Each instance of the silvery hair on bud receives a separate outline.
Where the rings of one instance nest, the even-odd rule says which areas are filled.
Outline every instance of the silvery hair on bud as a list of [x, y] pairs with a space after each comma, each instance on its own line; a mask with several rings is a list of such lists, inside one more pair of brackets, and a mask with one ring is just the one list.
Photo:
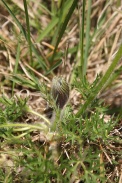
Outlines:
[[51, 91], [53, 99], [56, 101], [57, 108], [58, 106], [61, 110], [63, 108], [67, 101], [69, 97], [69, 88], [68, 84], [62, 76], [58, 76], [60, 77], [54, 77], [52, 81], [52, 84]]

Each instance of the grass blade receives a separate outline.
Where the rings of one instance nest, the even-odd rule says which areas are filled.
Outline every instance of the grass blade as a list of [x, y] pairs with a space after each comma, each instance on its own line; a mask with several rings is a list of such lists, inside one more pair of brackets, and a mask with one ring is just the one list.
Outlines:
[[81, 25], [80, 18], [79, 19], [79, 25], [82, 27], [79, 27], [80, 33], [79, 35], [80, 39], [78, 53], [80, 53], [80, 58], [78, 64], [79, 65], [78, 68], [79, 78], [81, 78], [84, 82], [83, 72], [84, 58], [84, 30], [85, 16], [85, 3], [87, 2], [83, 1], [82, 10], [82, 23]]
[[[4, 0], [2, 0], [2, 1], [4, 5], [8, 11], [10, 15], [11, 15], [14, 20], [16, 24], [19, 28], [22, 33], [27, 41], [28, 41], [28, 35], [23, 27], [19, 21], [11, 10], [8, 6]], [[32, 50], [37, 58], [39, 63], [40, 63], [43, 70], [46, 71], [46, 67], [47, 67], [43, 61], [42, 59], [41, 61], [41, 58], [38, 52], [33, 44], [32, 45]]]
[[59, 34], [60, 28], [61, 30], [61, 25], [62, 25], [64, 21], [68, 11], [70, 8], [73, 2], [73, 0], [68, 0], [66, 1], [62, 1], [62, 3], [59, 10], [58, 15], [59, 13], [59, 19], [58, 24], [55, 31], [52, 41], [52, 45], [56, 45], [57, 38]]
[[18, 20], [14, 14], [8, 6], [4, 0], [2, 0], [2, 1], [9, 13], [12, 17], [14, 20], [16, 24], [17, 25], [24, 36], [27, 41], [27, 36], [25, 30]]
[[59, 18], [58, 17], [54, 17], [45, 29], [38, 38], [37, 40], [38, 42], [42, 41], [43, 38], [50, 33], [51, 30], [55, 27], [59, 20]]
[[27, 31], [28, 32], [27, 36], [29, 47], [30, 55], [31, 63], [32, 65], [32, 51], [31, 46], [32, 48], [31, 39], [30, 31], [29, 18], [28, 13], [27, 4], [26, 0], [23, 0], [25, 12], [26, 19]]
[[84, 56], [84, 28], [85, 14], [85, 1], [83, 1], [82, 14], [82, 25], [80, 39], [80, 45], [81, 55], [80, 53], [81, 57], [81, 61], [80, 66], [84, 65], [83, 64]]
[[[13, 74], [16, 75], [17, 71], [20, 58], [20, 41], [18, 40], [17, 53], [15, 66]], [[12, 89], [12, 97], [13, 95], [15, 84], [15, 82], [13, 80]]]
[[67, 15], [65, 18], [64, 22], [59, 33], [59, 34], [55, 47], [52, 57], [51, 61], [53, 62], [54, 58], [55, 58], [56, 52], [57, 49], [61, 39], [66, 29], [68, 23], [73, 12], [77, 5], [78, 1], [79, 0], [74, 0]]
[[50, 73], [59, 66], [62, 62], [62, 60], [58, 60], [60, 61], [56, 62], [56, 64], [51, 67], [49, 71], [47, 71], [46, 75], [48, 75]]
[[84, 112], [88, 107], [91, 103], [96, 97], [98, 94], [102, 89], [108, 80], [110, 76], [114, 70], [117, 65], [119, 61], [122, 56], [122, 45], [121, 45], [113, 61], [112, 62], [112, 63], [108, 69], [105, 74], [102, 78], [98, 85], [97, 86], [93, 94], [92, 92], [88, 99], [83, 106], [77, 113], [76, 116], [78, 117], [84, 113]]
[[87, 17], [86, 24], [86, 37], [85, 35], [86, 39], [85, 52], [84, 56], [84, 60], [83, 64], [84, 62], [83, 67], [83, 78], [86, 74], [87, 66], [87, 62], [89, 50], [90, 40], [90, 25], [91, 19], [90, 21], [91, 9], [91, 0], [89, 0], [88, 3]]

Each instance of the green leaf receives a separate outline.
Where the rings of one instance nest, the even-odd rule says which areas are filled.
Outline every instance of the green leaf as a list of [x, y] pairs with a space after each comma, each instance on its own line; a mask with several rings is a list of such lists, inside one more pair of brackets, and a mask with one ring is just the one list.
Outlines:
[[62, 61], [63, 60], [58, 60], [60, 61], [56, 62], [56, 64], [51, 67], [50, 70], [47, 71], [46, 75], [48, 75], [50, 73], [60, 65], [61, 65]]
[[112, 63], [108, 69], [105, 74], [102, 78], [101, 80], [96, 87], [95, 91], [93, 92], [95, 93], [91, 93], [88, 98], [87, 100], [81, 109], [77, 112], [76, 117], [78, 117], [82, 115], [86, 110], [91, 103], [97, 96], [100, 91], [101, 91], [108, 80], [110, 76], [113, 72], [118, 63], [122, 56], [122, 45], [121, 45], [117, 53], [116, 54], [116, 55], [113, 61], [112, 62]]
[[54, 17], [48, 25], [42, 32], [37, 39], [38, 42], [42, 41], [43, 38], [47, 36], [48, 36], [48, 35], [56, 25], [58, 23], [59, 19], [58, 17]]

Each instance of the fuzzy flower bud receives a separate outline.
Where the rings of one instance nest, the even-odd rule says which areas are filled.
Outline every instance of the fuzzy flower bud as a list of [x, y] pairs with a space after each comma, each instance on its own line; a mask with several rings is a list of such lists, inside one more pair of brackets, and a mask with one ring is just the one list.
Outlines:
[[63, 108], [67, 101], [69, 97], [69, 88], [68, 84], [62, 76], [58, 77], [54, 77], [52, 81], [52, 86], [51, 91], [53, 99], [56, 101], [57, 108], [58, 106], [61, 110]]

